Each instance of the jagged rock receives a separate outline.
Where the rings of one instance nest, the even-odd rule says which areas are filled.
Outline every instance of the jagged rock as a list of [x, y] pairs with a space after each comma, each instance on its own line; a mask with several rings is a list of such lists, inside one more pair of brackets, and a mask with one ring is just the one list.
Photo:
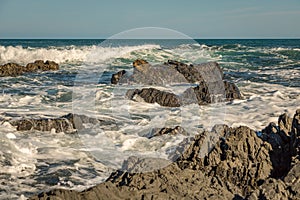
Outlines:
[[[285, 168], [287, 173], [283, 173], [277, 165], [272, 159], [272, 153], [277, 146], [268, 142], [268, 134], [275, 134], [280, 135], [277, 130], [282, 130], [282, 127], [291, 127], [291, 132], [296, 136], [290, 140], [296, 141], [300, 130], [299, 121], [300, 123], [300, 109], [294, 116], [292, 125], [281, 116], [278, 122], [284, 122], [277, 129], [275, 124], [272, 124], [266, 128], [263, 134], [264, 138], [259, 138], [254, 131], [247, 127], [230, 128], [226, 126], [222, 125], [215, 126], [211, 132], [204, 132], [197, 135], [191, 140], [186, 140], [182, 142], [188, 146], [178, 160], [163, 168], [149, 172], [139, 173], [132, 173], [121, 171], [113, 172], [109, 178], [103, 183], [81, 192], [58, 189], [48, 192], [44, 192], [30, 199], [146, 199], [251, 199], [300, 199], [300, 164], [299, 155], [294, 156], [289, 164], [290, 168]], [[123, 169], [128, 170], [136, 170], [146, 165], [153, 166], [153, 160], [142, 159], [135, 157], [131, 157], [124, 162]], [[207, 138], [211, 139], [212, 137], [217, 139], [214, 147], [206, 155], [202, 155], [203, 146], [206, 142]], [[275, 177], [274, 174], [284, 174], [280, 177]], [[287, 156], [284, 154], [277, 154], [277, 156]], [[275, 142], [270, 140], [271, 143]]]
[[25, 119], [17, 120], [10, 122], [13, 126], [16, 126], [17, 130], [20, 131], [36, 130], [43, 131], [50, 131], [54, 128], [56, 132], [65, 132], [67, 133], [74, 132], [73, 126], [68, 119], [62, 118], [57, 118], [55, 119]]
[[10, 121], [10, 125], [11, 124], [16, 127], [17, 130], [20, 131], [38, 130], [41, 131], [50, 131], [55, 128], [55, 132], [75, 133], [77, 130], [81, 130], [85, 128], [84, 124], [90, 123], [89, 124], [97, 125], [97, 124], [101, 125], [105, 125], [105, 129], [113, 130], [117, 127], [114, 121], [101, 119], [92, 118], [84, 115], [80, 115], [69, 113], [69, 114], [56, 118], [51, 118], [29, 119], [23, 119]]
[[16, 76], [21, 75], [25, 73], [31, 72], [44, 71], [58, 70], [59, 68], [58, 64], [52, 61], [48, 61], [48, 60], [45, 62], [41, 60], [37, 60], [33, 63], [30, 63], [26, 65], [26, 67], [20, 65], [15, 63], [8, 63], [0, 66], [0, 76]]
[[187, 137], [188, 133], [182, 128], [183, 127], [177, 126], [173, 128], [163, 128], [159, 129], [161, 128], [152, 129], [151, 133], [150, 133], [144, 136], [150, 139], [154, 137], [156, 137], [164, 135], [179, 135], [177, 134], [186, 135]]
[[122, 70], [112, 75], [111, 79], [111, 83], [113, 84], [117, 84], [121, 78], [126, 72], [125, 70]]
[[8, 64], [1, 65], [0, 68], [0, 76], [15, 76], [22, 75], [23, 73], [23, 69], [24, 67], [18, 64], [14, 63], [6, 63]]
[[[218, 102], [229, 101], [235, 99], [241, 99], [242, 97], [239, 90], [235, 84], [223, 80], [224, 76], [223, 71], [217, 63], [213, 62], [194, 65], [189, 65], [176, 61], [170, 60], [162, 65], [157, 65], [151, 66], [146, 60], [137, 60], [133, 62], [134, 70], [133, 75], [129, 76], [124, 76], [125, 72], [124, 70], [112, 75], [111, 81], [113, 84], [120, 83], [135, 83], [149, 85], [160, 85], [180, 83], [191, 84], [197, 84], [197, 86], [188, 88], [186, 91], [179, 95], [168, 93], [152, 88], [145, 88], [141, 90], [134, 90], [128, 91], [127, 96], [129, 99], [148, 102], [149, 103], [157, 103], [163, 106], [173, 107], [177, 107], [181, 105], [196, 103], [203, 105]], [[147, 92], [152, 93], [155, 89], [155, 95], [164, 97], [165, 96], [172, 96], [172, 99], [176, 101], [176, 103], [165, 103], [168, 99], [158, 102], [156, 98], [148, 98], [153, 94], [146, 94]], [[143, 98], [139, 95], [137, 99], [134, 99], [137, 93], [141, 93], [143, 90]]]
[[290, 199], [300, 199], [300, 162], [298, 159], [297, 161], [292, 167], [287, 175], [284, 179], [285, 184], [286, 182], [287, 187], [291, 192], [292, 195], [293, 193], [293, 198]]
[[43, 60], [37, 60], [33, 63], [28, 63], [25, 68], [24, 71], [24, 72], [28, 72], [45, 71], [57, 70], [59, 69], [59, 65], [56, 63], [52, 61], [48, 61], [48, 60], [44, 62]]
[[276, 179], [270, 178], [266, 180], [265, 180], [263, 184], [257, 189], [251, 193], [252, 194], [247, 197], [248, 200], [255, 200], [259, 199], [270, 200], [288, 200], [291, 195], [287, 189], [285, 183], [279, 179], [278, 180]]
[[127, 94], [126, 95], [129, 99], [137, 101], [143, 101], [149, 103], [157, 103], [162, 106], [173, 107], [178, 107], [180, 106], [180, 102], [176, 95], [172, 93], [164, 91], [161, 91], [157, 89], [153, 88], [144, 88], [141, 90], [137, 89], [133, 90], [128, 90]]

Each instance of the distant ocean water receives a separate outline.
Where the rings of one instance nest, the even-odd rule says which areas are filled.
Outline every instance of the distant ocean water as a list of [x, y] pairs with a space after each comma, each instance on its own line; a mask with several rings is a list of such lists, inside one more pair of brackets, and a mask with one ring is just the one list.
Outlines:
[[[144, 130], [136, 124], [149, 128], [168, 117], [157, 105], [136, 105], [136, 114], [134, 122], [126, 121], [126, 116], [108, 114], [112, 106], [111, 102], [115, 101], [114, 86], [109, 85], [111, 74], [123, 69], [132, 71], [132, 63], [135, 59], [142, 58], [151, 63], [161, 63], [171, 59], [189, 63], [199, 63], [211, 61], [217, 61], [224, 70], [225, 78], [237, 84], [244, 97], [244, 100], [236, 100], [226, 104], [226, 110], [221, 121], [231, 126], [246, 125], [256, 130], [260, 130], [270, 122], [277, 120], [278, 115], [284, 112], [293, 113], [300, 105], [300, 39], [294, 39], [204, 39], [192, 41], [182, 40], [120, 40], [108, 41], [92, 39], [87, 40], [0, 40], [0, 64], [14, 62], [25, 65], [36, 60], [52, 60], [60, 64], [60, 71], [27, 74], [17, 77], [0, 77], [0, 119], [16, 119], [24, 117], [39, 117], [60, 116], [74, 111], [74, 98], [73, 93], [77, 86], [78, 75], [95, 71], [103, 71], [95, 87], [95, 97], [98, 103], [95, 110], [101, 110], [101, 114], [120, 122], [122, 131], [126, 130], [129, 134], [124, 136], [121, 131], [110, 131], [114, 136], [117, 147], [106, 155], [116, 159], [117, 164], [123, 160], [117, 156], [120, 152], [137, 149], [152, 152], [154, 147], [163, 146], [164, 151], [172, 144], [153, 141], [150, 146], [134, 134]], [[94, 138], [103, 139], [100, 133], [86, 134], [80, 138], [62, 133], [57, 134], [32, 131], [22, 133], [17, 131], [7, 123], [0, 123], [0, 199], [27, 197], [39, 191], [55, 187], [71, 188], [79, 190], [91, 186], [104, 180], [110, 173], [104, 157], [102, 162], [90, 155], [93, 150], [86, 144], [84, 148], [81, 140]], [[190, 126], [210, 128], [207, 124], [207, 119], [199, 118], [193, 121], [192, 117], [200, 114], [193, 107], [187, 107], [185, 113], [191, 113], [191, 118]], [[201, 107], [202, 112], [210, 114], [211, 107]], [[213, 125], [219, 121], [213, 115], [209, 125]], [[84, 96], [86, 90], [79, 88]], [[120, 112], [122, 108], [117, 108], [114, 112]], [[93, 109], [86, 113], [95, 114]], [[177, 110], [172, 110], [172, 114], [180, 112]], [[144, 117], [145, 113], [151, 115], [150, 120], [148, 115]], [[178, 138], [174, 143], [183, 138]]]

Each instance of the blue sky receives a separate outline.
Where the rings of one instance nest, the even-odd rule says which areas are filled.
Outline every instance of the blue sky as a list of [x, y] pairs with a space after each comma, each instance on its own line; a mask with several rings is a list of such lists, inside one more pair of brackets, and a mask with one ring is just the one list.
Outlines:
[[0, 38], [106, 38], [114, 34], [130, 29], [141, 27], [161, 27], [173, 29], [186, 34], [194, 38], [300, 38], [300, 0], [186, 0], [152, 0], [150, 1], [138, 0], [53, 0], [49, 1], [43, 0], [0, 0]]

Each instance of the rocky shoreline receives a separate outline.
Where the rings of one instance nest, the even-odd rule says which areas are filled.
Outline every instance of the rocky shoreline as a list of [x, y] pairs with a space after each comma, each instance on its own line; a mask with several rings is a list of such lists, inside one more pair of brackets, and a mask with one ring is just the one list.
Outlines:
[[179, 159], [164, 168], [149, 172], [139, 173], [126, 172], [126, 168], [131, 170], [150, 163], [146, 160], [135, 158], [131, 158], [124, 163], [123, 170], [114, 172], [105, 182], [81, 192], [71, 190], [57, 189], [43, 192], [29, 199], [248, 199], [252, 200], [257, 199], [300, 199], [300, 162], [299, 158], [300, 146], [300, 109], [298, 109], [293, 118], [289, 118], [287, 114], [279, 115], [278, 124], [271, 123], [264, 129], [260, 131], [255, 131], [245, 126], [233, 128], [223, 125], [214, 126], [214, 129], [218, 129], [221, 134], [214, 148], [208, 155], [200, 156], [200, 152], [201, 146], [205, 143], [205, 139], [209, 132], [204, 132], [195, 136]]
[[20, 65], [16, 63], [9, 63], [2, 65], [0, 65], [0, 77], [12, 76], [13, 77], [17, 76], [22, 75], [25, 73], [35, 73], [41, 71], [54, 71], [59, 69], [59, 65], [53, 61], [48, 61], [50, 60], [45, 61], [41, 60], [37, 60], [32, 63], [29, 63], [25, 66]]

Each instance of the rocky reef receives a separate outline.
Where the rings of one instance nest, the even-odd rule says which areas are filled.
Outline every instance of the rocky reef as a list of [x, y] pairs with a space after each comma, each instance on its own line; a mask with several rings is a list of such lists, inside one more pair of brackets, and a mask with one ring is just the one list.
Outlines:
[[[229, 101], [235, 99], [241, 99], [242, 97], [239, 90], [235, 84], [224, 80], [224, 75], [222, 70], [216, 62], [205, 63], [194, 65], [189, 65], [176, 61], [170, 60], [161, 65], [150, 65], [146, 60], [137, 60], [133, 62], [134, 71], [132, 75], [128, 76], [125, 70], [120, 71], [112, 75], [111, 82], [113, 84], [143, 84], [145, 87], [141, 89], [132, 89], [127, 92], [126, 97], [135, 101], [141, 101], [149, 103], [157, 103], [162, 106], [171, 107], [177, 107], [191, 103], [195, 103], [202, 105], [224, 101]], [[164, 91], [152, 87], [157, 86], [164, 86], [168, 84], [186, 84], [191, 86], [178, 96], [173, 93], [168, 91]]]
[[17, 76], [21, 75], [25, 73], [31, 73], [41, 71], [52, 71], [57, 70], [59, 69], [59, 65], [53, 61], [48, 61], [48, 60], [44, 62], [43, 60], [36, 60], [35, 62], [31, 63], [29, 63], [25, 66], [20, 65], [15, 63], [9, 63], [2, 65], [0, 65], [0, 77], [11, 76]]
[[[257, 199], [300, 199], [300, 163], [299, 159], [300, 153], [300, 108], [291, 119], [286, 113], [280, 116], [277, 124], [272, 123], [264, 129], [260, 131], [256, 131], [244, 126], [233, 128], [223, 125], [216, 126], [212, 129], [217, 129], [220, 134], [217, 142], [213, 149], [207, 155], [201, 156], [201, 147], [206, 144], [206, 139], [210, 132], [204, 132], [195, 136], [192, 141], [182, 141], [188, 142], [188, 146], [177, 160], [166, 167], [149, 172], [139, 173], [133, 173], [132, 169], [151, 164], [148, 159], [131, 158], [124, 162], [123, 170], [114, 172], [105, 182], [84, 191], [77, 191], [58, 189], [43, 192], [29, 199], [128, 199], [239, 199], [248, 199], [252, 200]], [[165, 129], [157, 132], [158, 135], [166, 133], [175, 134], [178, 132], [182, 132], [181, 128], [177, 127], [173, 129]], [[125, 171], [130, 169], [131, 172]]]

